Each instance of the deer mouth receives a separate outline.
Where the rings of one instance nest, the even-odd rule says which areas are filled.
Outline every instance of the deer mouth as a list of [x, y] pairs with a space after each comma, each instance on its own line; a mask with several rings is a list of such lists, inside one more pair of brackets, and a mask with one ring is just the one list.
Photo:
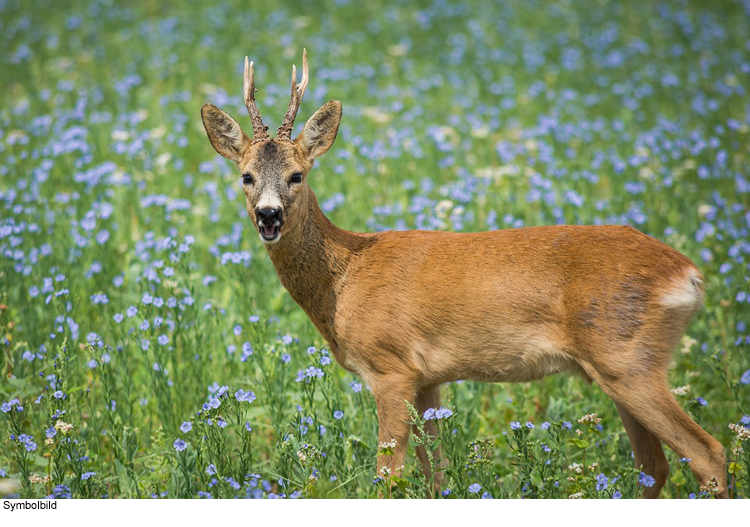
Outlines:
[[261, 237], [263, 241], [267, 242], [271, 242], [275, 241], [279, 238], [280, 234], [280, 225], [259, 225], [259, 232]]

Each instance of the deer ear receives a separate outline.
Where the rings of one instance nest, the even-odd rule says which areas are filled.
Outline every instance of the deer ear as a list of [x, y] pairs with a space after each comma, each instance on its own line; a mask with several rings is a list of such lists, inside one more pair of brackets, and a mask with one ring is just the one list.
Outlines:
[[339, 126], [342, 113], [342, 106], [339, 101], [333, 100], [328, 102], [317, 111], [306, 123], [303, 130], [296, 140], [310, 161], [323, 154], [332, 146], [335, 140]]
[[241, 159], [242, 153], [250, 141], [243, 131], [238, 123], [231, 117], [216, 106], [209, 104], [205, 104], [201, 109], [201, 113], [203, 124], [212, 145], [217, 152], [224, 157], [232, 161], [237, 162]]

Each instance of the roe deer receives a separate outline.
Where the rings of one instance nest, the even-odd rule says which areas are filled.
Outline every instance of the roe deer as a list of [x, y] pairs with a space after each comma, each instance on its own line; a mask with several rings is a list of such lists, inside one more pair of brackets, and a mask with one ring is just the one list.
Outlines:
[[[210, 103], [200, 109], [204, 126], [214, 150], [239, 166], [248, 211], [281, 282], [325, 338], [340, 365], [362, 377], [370, 385], [376, 401], [380, 443], [396, 441], [392, 456], [378, 456], [378, 473], [402, 471], [410, 431], [406, 401], [411, 401], [420, 413], [440, 405], [440, 384], [461, 379], [492, 382], [533, 380], [566, 370], [596, 382], [615, 403], [631, 442], [636, 465], [655, 478], [655, 485], [645, 490], [645, 497], [657, 497], [670, 471], [660, 442], [686, 458], [701, 484], [715, 477], [719, 483], [718, 495], [727, 496], [724, 447], [685, 414], [671, 394], [665, 377], [672, 353], [692, 316], [702, 307], [703, 277], [687, 256], [628, 226], [546, 226], [472, 233], [414, 231], [369, 233], [354, 233], [336, 227], [323, 214], [307, 180], [314, 160], [334, 144], [342, 113], [341, 102], [333, 100], [322, 106], [307, 122], [296, 140], [291, 137], [294, 121], [308, 81], [308, 60], [304, 51], [302, 83], [296, 84], [296, 69], [292, 67], [291, 102], [276, 137], [270, 139], [256, 104], [253, 64], [245, 60], [244, 99], [253, 123], [253, 139], [249, 138], [234, 119]], [[427, 472], [426, 453], [417, 451]]]

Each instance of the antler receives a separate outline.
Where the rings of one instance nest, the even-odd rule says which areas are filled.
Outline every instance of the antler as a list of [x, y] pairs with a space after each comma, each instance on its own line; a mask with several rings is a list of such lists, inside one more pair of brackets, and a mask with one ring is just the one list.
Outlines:
[[291, 98], [287, 112], [281, 125], [277, 131], [277, 139], [279, 139], [291, 141], [291, 134], [293, 129], [295, 118], [308, 83], [309, 78], [309, 74], [306, 49], [303, 49], [303, 71], [301, 81], [299, 85], [296, 84], [296, 66], [293, 65], [291, 81]]
[[267, 131], [268, 126], [263, 124], [261, 114], [255, 102], [255, 87], [253, 62], [249, 62], [247, 55], [245, 59], [244, 82], [244, 98], [247, 109], [252, 119], [253, 133], [253, 142], [265, 140], [269, 138]]

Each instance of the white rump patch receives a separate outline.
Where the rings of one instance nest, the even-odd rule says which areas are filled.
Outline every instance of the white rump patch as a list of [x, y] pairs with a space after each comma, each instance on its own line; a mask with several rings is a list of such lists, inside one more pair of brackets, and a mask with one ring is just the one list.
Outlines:
[[673, 285], [667, 291], [661, 299], [661, 304], [666, 307], [672, 309], [697, 309], [702, 303], [703, 299], [702, 286], [703, 282], [701, 276], [695, 269], [691, 269], [686, 276], [674, 281]]

